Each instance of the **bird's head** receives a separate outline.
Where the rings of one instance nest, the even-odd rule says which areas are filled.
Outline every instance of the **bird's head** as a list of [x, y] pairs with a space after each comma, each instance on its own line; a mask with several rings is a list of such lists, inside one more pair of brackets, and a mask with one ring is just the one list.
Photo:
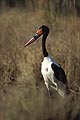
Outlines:
[[29, 45], [39, 38], [41, 35], [46, 36], [47, 36], [49, 32], [49, 28], [47, 26], [43, 25], [42, 25], [32, 37], [31, 39], [24, 44], [24, 48], [25, 47]]

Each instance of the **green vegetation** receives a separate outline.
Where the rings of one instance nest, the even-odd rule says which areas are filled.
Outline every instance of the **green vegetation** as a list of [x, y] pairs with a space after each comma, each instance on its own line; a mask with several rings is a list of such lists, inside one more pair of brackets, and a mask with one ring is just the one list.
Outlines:
[[[80, 70], [79, 72], [80, 66], [80, 19], [79, 15], [74, 6], [74, 9], [70, 9], [72, 12], [69, 11], [65, 12], [67, 10], [62, 10], [62, 14], [58, 13], [60, 12], [60, 8], [57, 7], [58, 12], [54, 11], [53, 11], [56, 7], [55, 0], [51, 1], [47, 0], [48, 1], [44, 4], [44, 0], [39, 1], [35, 2], [34, 0], [26, 1], [28, 0], [23, 0], [23, 4], [21, 0], [17, 0], [14, 4], [13, 8], [9, 7], [9, 0], [5, 0], [1, 2], [0, 25], [0, 120], [79, 120], [80, 118], [80, 96], [74, 93], [72, 93], [65, 99], [61, 98], [56, 91], [52, 90], [52, 92], [51, 99], [48, 98], [48, 94], [42, 77], [40, 71], [40, 64], [42, 61], [43, 55], [42, 57], [41, 46], [41, 38], [31, 45], [25, 48], [23, 46], [25, 42], [26, 41], [31, 37], [42, 24], [44, 24], [48, 25], [50, 29], [50, 33], [47, 39], [47, 48], [50, 54], [54, 57], [57, 62], [61, 64], [65, 71], [68, 79], [69, 87], [75, 90], [80, 94], [80, 91], [77, 91], [76, 86], [75, 88], [75, 83], [80, 86]], [[64, 0], [66, 5], [68, 0]], [[78, 4], [78, 9], [80, 9], [79, 2]], [[61, 0], [57, 0], [58, 3]], [[72, 0], [72, 2], [75, 1], [76, 0]], [[55, 4], [51, 5], [53, 4], [51, 2], [55, 3]], [[29, 7], [27, 7], [28, 5], [29, 3]], [[44, 6], [44, 8], [41, 7]]]

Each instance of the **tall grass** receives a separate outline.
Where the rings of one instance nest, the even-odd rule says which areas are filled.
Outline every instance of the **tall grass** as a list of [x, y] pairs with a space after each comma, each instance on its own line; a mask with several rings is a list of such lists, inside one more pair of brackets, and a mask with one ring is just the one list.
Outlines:
[[42, 77], [40, 71], [40, 64], [42, 60], [43, 56], [41, 50], [41, 38], [34, 43], [28, 47], [24, 48], [23, 46], [25, 41], [27, 41], [36, 31], [41, 25], [46, 23], [50, 28], [50, 33], [47, 39], [47, 48], [50, 54], [54, 57], [56, 61], [60, 63], [66, 72], [66, 73], [68, 80], [69, 86], [74, 88], [74, 82], [77, 82], [78, 86], [79, 84], [79, 75], [80, 59], [79, 55], [80, 49], [80, 40], [79, 42], [80, 36], [80, 18], [76, 17], [76, 19], [74, 16], [64, 17], [50, 16], [51, 20], [50, 21], [48, 17], [46, 17], [44, 10], [43, 12], [29, 13], [22, 11], [17, 10], [13, 10], [11, 11], [3, 12], [0, 16], [0, 119], [3, 120], [41, 120], [71, 120], [76, 119], [76, 117], [80, 116], [80, 97], [74, 94], [69, 94], [71, 95], [66, 98], [66, 100], [61, 98], [60, 97], [55, 91], [52, 91], [52, 97], [49, 101], [48, 96], [48, 94]]

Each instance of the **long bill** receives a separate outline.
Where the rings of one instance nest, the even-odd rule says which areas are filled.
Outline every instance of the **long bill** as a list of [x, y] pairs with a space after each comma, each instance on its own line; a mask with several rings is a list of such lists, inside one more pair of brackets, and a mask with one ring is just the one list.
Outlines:
[[33, 37], [28, 41], [24, 44], [24, 48], [25, 47], [29, 45], [39, 38], [42, 34], [42, 29], [39, 29]]

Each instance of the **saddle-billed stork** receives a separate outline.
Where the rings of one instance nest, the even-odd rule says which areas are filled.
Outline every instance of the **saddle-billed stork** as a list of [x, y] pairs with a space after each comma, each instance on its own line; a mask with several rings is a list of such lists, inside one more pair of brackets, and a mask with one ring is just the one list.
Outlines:
[[46, 39], [49, 33], [49, 28], [47, 26], [43, 25], [38, 29], [38, 30], [34, 36], [27, 42], [25, 43], [24, 47], [28, 46], [29, 45], [39, 38], [42, 34], [43, 35], [42, 40], [42, 50], [44, 58], [42, 63], [41, 66], [41, 72], [45, 82], [45, 84], [48, 90], [49, 91], [52, 86], [56, 91], [58, 91], [59, 94], [64, 97], [65, 96], [67, 95], [69, 90], [68, 89], [68, 85], [66, 76], [64, 71], [60, 65], [52, 58], [51, 57], [48, 53], [46, 49], [45, 42], [46, 44]]

